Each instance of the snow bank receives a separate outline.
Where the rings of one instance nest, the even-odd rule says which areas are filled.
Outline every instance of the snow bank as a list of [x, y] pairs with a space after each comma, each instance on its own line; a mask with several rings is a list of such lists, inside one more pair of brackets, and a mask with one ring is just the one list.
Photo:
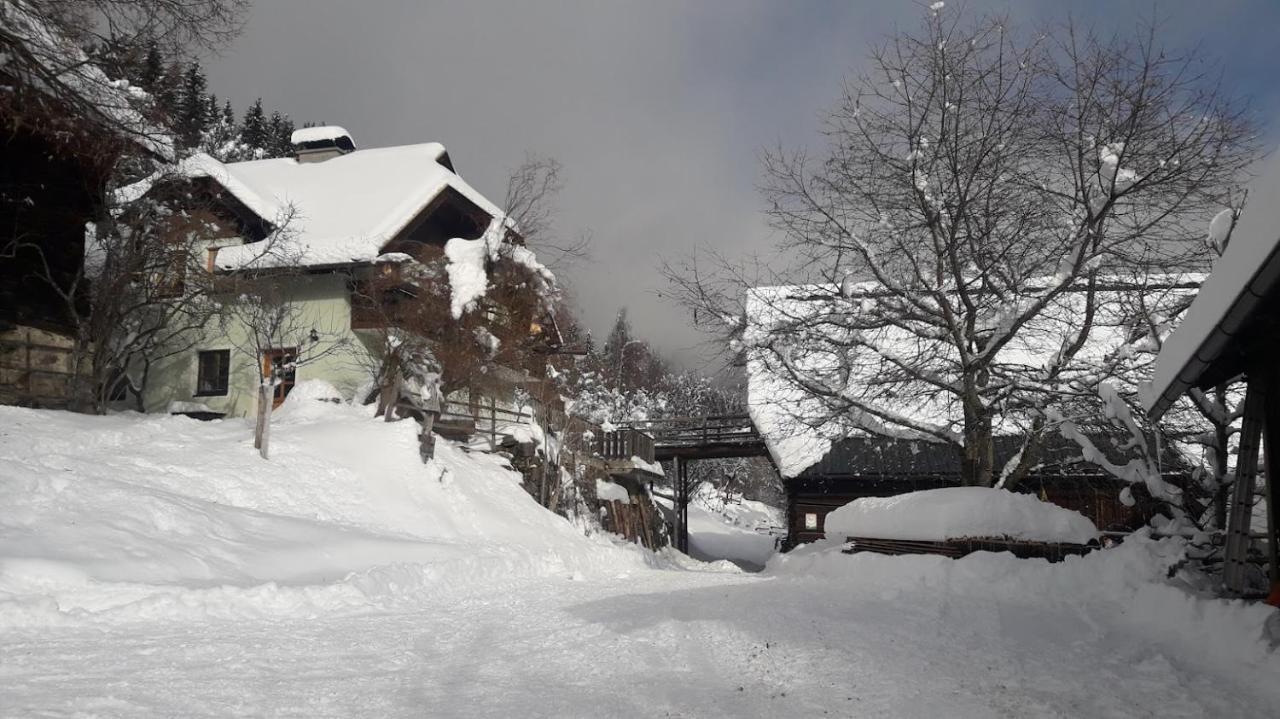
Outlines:
[[[1119, 546], [1054, 563], [1016, 558], [1007, 553], [978, 552], [957, 560], [933, 555], [888, 556], [869, 553], [842, 554], [840, 543], [828, 538], [772, 559], [765, 572], [776, 579], [829, 582], [826, 590], [843, 601], [869, 596], [882, 600], [918, 601], [931, 596], [951, 607], [966, 601], [1002, 606], [1000, 615], [1015, 620], [1018, 605], [1056, 611], [1063, 618], [1078, 616], [1087, 627], [1110, 627], [1122, 645], [1174, 645], [1175, 653], [1208, 666], [1249, 668], [1264, 676], [1280, 669], [1280, 656], [1267, 645], [1265, 624], [1277, 610], [1263, 604], [1199, 596], [1183, 583], [1169, 579], [1171, 568], [1185, 555], [1185, 544], [1179, 539], [1154, 540], [1136, 533]], [[1022, 628], [1042, 641], [1051, 627], [1033, 626]], [[1072, 636], [1061, 636], [1060, 642], [1073, 642]]]
[[325, 387], [302, 382], [275, 415], [270, 462], [256, 456], [248, 421], [201, 422], [180, 416], [128, 414], [107, 418], [0, 406], [0, 557], [0, 626], [100, 621], [298, 616], [420, 602], [449, 588], [525, 576], [611, 575], [654, 564], [653, 555], [602, 535], [590, 537], [536, 504], [520, 486], [520, 476], [499, 456], [469, 453], [442, 438], [436, 442], [437, 460], [425, 467], [419, 459], [414, 422], [386, 423], [371, 417], [371, 408], [335, 403]]
[[880, 498], [860, 498], [826, 515], [824, 528], [827, 535], [839, 539], [850, 536], [874, 538], [931, 541], [979, 537], [1002, 537], [1024, 540], [1086, 544], [1097, 537], [1098, 531], [1091, 521], [1079, 513], [1042, 501], [1031, 495], [980, 487], [949, 487]]

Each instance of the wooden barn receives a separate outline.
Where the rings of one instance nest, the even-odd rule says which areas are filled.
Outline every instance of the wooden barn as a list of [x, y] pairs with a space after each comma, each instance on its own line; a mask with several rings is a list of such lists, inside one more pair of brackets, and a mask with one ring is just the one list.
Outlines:
[[171, 140], [136, 109], [138, 98], [121, 84], [113, 82], [76, 47], [20, 5], [5, 5], [0, 43], [0, 83], [6, 90], [0, 94], [0, 279], [0, 403], [63, 405], [67, 400], [73, 328], [68, 299], [82, 302], [85, 285], [81, 277], [86, 226], [101, 212], [109, 178], [123, 154], [171, 158]]
[[[860, 436], [837, 441], [823, 458], [794, 477], [785, 480], [788, 530], [785, 548], [823, 538], [825, 517], [829, 512], [858, 498], [892, 496], [914, 491], [959, 486], [961, 473], [959, 452], [954, 448], [939, 443]], [[1044, 459], [1015, 490], [1030, 493], [1060, 506], [1080, 512], [1105, 531], [1129, 531], [1145, 523], [1147, 507], [1140, 501], [1129, 507], [1120, 500], [1121, 489], [1130, 485], [1106, 474], [1098, 467], [1080, 460], [1080, 447], [1060, 438], [1043, 449]], [[1002, 466], [1021, 448], [1021, 437], [998, 437], [995, 447], [997, 466]], [[1177, 457], [1170, 454], [1166, 478], [1176, 483], [1184, 482], [1191, 472]]]

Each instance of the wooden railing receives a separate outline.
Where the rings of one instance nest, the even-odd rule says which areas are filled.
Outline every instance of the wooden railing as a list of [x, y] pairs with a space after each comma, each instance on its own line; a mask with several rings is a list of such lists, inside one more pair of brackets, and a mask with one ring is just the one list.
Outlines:
[[619, 459], [626, 460], [636, 457], [651, 464], [654, 460], [655, 454], [654, 439], [644, 432], [633, 428], [626, 428], [601, 434], [597, 446], [597, 452], [606, 459]]
[[630, 426], [651, 436], [655, 445], [663, 447], [681, 447], [759, 443], [761, 439], [747, 415], [718, 416], [669, 418], [636, 422]]

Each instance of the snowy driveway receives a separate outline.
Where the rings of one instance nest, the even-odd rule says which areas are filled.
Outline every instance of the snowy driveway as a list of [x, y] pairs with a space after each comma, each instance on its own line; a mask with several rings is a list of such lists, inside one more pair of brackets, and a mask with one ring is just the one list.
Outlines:
[[621, 578], [581, 581], [547, 577], [454, 593], [418, 610], [283, 621], [129, 624], [97, 628], [7, 630], [0, 638], [0, 710], [6, 716], [72, 715], [103, 716], [752, 717], [849, 716], [884, 717], [1189, 717], [1276, 716], [1280, 701], [1273, 686], [1236, 686], [1175, 652], [1079, 613], [1020, 604], [884, 591], [841, 596], [825, 581], [697, 572], [643, 571]]

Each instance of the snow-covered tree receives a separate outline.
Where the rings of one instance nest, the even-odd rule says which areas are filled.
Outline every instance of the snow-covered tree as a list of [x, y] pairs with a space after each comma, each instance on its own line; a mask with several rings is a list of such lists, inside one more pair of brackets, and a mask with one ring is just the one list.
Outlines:
[[[791, 286], [796, 291], [750, 294], [768, 329], [743, 337], [746, 275], [738, 270], [707, 274], [705, 263], [668, 268], [678, 293], [702, 324], [746, 340], [743, 347], [812, 401], [797, 422], [836, 423], [867, 431], [918, 436], [952, 445], [961, 454], [964, 483], [988, 486], [1035, 463], [1036, 436], [1054, 429], [1053, 407], [1091, 397], [1097, 408], [1100, 385], [1132, 364], [1092, 351], [1102, 342], [1123, 353], [1123, 319], [1118, 297], [1161, 285], [1157, 277], [1203, 266], [1203, 220], [1222, 208], [1258, 149], [1243, 105], [1220, 90], [1200, 57], [1163, 50], [1152, 28], [1129, 37], [1097, 33], [1068, 22], [1028, 34], [999, 16], [970, 23], [949, 8], [931, 8], [920, 32], [897, 34], [873, 52], [871, 70], [848, 88], [827, 118], [828, 153], [816, 163], [804, 154], [770, 153], [766, 159], [768, 213], [784, 238], [781, 250], [799, 261], [795, 272], [770, 273], [765, 283]], [[1015, 417], [1028, 440], [1016, 467], [994, 467], [993, 439], [999, 424]]]

